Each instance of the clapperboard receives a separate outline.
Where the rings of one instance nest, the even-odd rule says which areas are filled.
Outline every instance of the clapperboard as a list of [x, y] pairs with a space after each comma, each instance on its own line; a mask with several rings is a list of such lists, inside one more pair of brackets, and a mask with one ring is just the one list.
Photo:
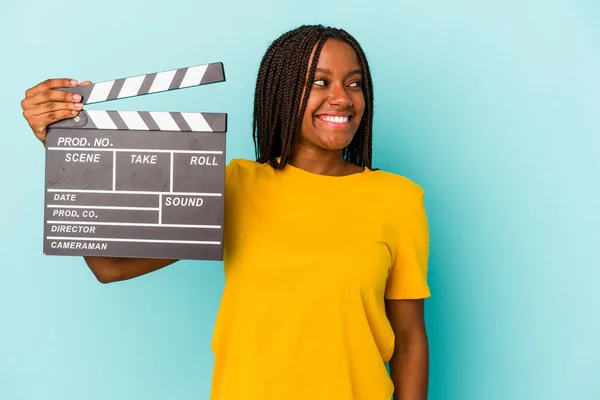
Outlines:
[[[227, 125], [227, 113], [203, 113], [82, 110], [77, 117], [59, 121], [48, 126], [46, 142], [44, 236], [44, 253], [50, 255], [131, 257], [222, 260], [224, 201], [225, 149]], [[219, 62], [103, 82], [64, 90], [82, 95], [82, 104], [88, 104], [225, 81], [223, 64]]]

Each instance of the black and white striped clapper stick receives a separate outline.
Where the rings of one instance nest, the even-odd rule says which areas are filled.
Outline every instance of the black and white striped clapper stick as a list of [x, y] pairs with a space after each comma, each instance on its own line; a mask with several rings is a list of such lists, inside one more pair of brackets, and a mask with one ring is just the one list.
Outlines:
[[[49, 126], [46, 139], [46, 173], [44, 223], [44, 253], [50, 255], [131, 257], [183, 259], [222, 260], [224, 208], [225, 154], [227, 114], [206, 112], [82, 110], [77, 117], [59, 121]], [[225, 81], [222, 62], [207, 64], [104, 82], [64, 90], [82, 95], [84, 104], [94, 103]]]
[[191, 87], [224, 81], [225, 80], [223, 64], [220, 62], [212, 63], [171, 70], [119, 79], [101, 82], [67, 89], [70, 92], [79, 93], [82, 97], [82, 104], [88, 104], [138, 96], [171, 90]]

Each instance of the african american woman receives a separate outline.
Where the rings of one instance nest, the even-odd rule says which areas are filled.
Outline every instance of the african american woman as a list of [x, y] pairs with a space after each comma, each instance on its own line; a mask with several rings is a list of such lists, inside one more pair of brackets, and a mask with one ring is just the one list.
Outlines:
[[[405, 177], [372, 167], [373, 87], [368, 63], [360, 44], [344, 30], [320, 26], [303, 26], [281, 35], [269, 46], [259, 68], [255, 92], [253, 134], [257, 160], [232, 159], [226, 167], [224, 243], [225, 284], [211, 345], [215, 358], [210, 400], [385, 400], [425, 400], [428, 392], [429, 349], [424, 319], [424, 299], [430, 296], [427, 282], [429, 234], [422, 187]], [[54, 89], [78, 85], [70, 80], [50, 79], [28, 90], [22, 103], [23, 113], [36, 136], [45, 144], [46, 126], [57, 120], [74, 117], [82, 107], [79, 97]], [[83, 257], [99, 281], [105, 283], [126, 280], [163, 268], [177, 260]]]

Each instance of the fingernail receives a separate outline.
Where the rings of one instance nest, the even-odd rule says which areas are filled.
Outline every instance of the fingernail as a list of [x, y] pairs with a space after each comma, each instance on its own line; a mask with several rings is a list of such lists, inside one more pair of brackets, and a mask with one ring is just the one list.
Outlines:
[[73, 87], [74, 86], [78, 84], [79, 83], [75, 80], [71, 80], [70, 83]]
[[74, 93], [73, 98], [75, 101], [79, 101], [81, 100], [81, 96], [77, 94], [75, 94]]
[[77, 115], [79, 113], [76, 111], [71, 111], [72, 116], [73, 115]]
[[83, 103], [75, 103], [74, 106], [76, 109], [81, 109], [83, 105], [81, 104]]

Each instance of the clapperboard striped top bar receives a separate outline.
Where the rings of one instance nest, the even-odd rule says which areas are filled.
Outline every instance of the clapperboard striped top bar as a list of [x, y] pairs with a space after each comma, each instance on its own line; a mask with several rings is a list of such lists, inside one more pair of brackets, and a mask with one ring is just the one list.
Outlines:
[[174, 112], [132, 111], [97, 110], [83, 110], [73, 119], [63, 119], [50, 125], [54, 128], [70, 128], [112, 130], [137, 130], [158, 131], [207, 132], [222, 133], [227, 131], [227, 113]]
[[217, 62], [183, 68], [136, 76], [91, 84], [68, 89], [69, 92], [73, 92], [81, 95], [83, 104], [89, 104], [165, 91], [220, 82], [225, 80], [223, 65], [221, 62]]
[[226, 132], [226, 114], [222, 113], [201, 113], [171, 112], [135, 111], [115, 111], [93, 110], [86, 110], [88, 121], [83, 129], [106, 129], [129, 130], [187, 131], [206, 132]]

